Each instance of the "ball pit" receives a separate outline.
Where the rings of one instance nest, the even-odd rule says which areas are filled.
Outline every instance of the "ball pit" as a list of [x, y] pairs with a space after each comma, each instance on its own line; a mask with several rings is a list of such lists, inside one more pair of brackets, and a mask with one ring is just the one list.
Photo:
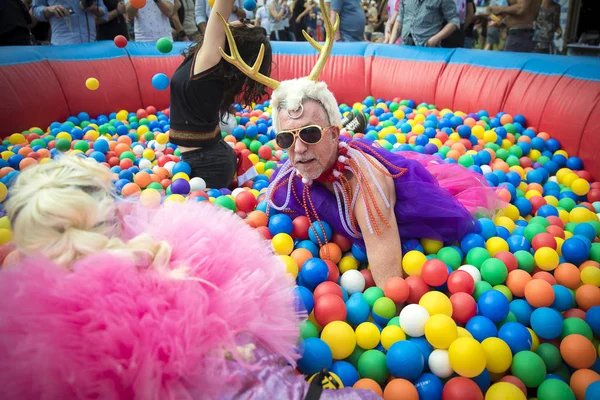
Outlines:
[[[403, 243], [402, 267], [407, 277], [389, 280], [382, 289], [375, 288], [365, 254], [330, 229], [312, 231], [302, 216], [293, 220], [283, 214], [265, 215], [264, 193], [269, 178], [285, 154], [273, 144], [268, 103], [259, 104], [252, 110], [237, 109], [237, 127], [223, 137], [230, 145], [250, 155], [259, 176], [239, 189], [207, 188], [202, 178], [190, 177], [189, 165], [181, 161], [179, 150], [168, 141], [169, 110], [154, 107], [123, 109], [104, 115], [81, 112], [60, 121], [7, 136], [2, 145], [0, 176], [0, 202], [10, 193], [10, 183], [21, 170], [66, 152], [82, 154], [111, 168], [117, 190], [122, 197], [137, 196], [150, 207], [174, 201], [207, 201], [236, 213], [269, 240], [287, 272], [297, 279], [296, 294], [310, 316], [301, 329], [299, 372], [309, 376], [326, 366], [347, 386], [369, 388], [383, 397], [465, 399], [537, 398], [541, 400], [598, 398], [600, 381], [598, 356], [600, 331], [600, 222], [600, 184], [594, 181], [580, 158], [562, 149], [561, 142], [527, 122], [526, 116], [482, 111], [466, 113], [390, 97], [387, 101], [370, 97], [359, 103], [339, 106], [342, 112], [366, 111], [369, 123], [366, 133], [353, 135], [377, 141], [390, 150], [412, 150], [437, 156], [481, 173], [490, 185], [498, 187], [510, 205], [493, 218], [479, 218], [479, 225], [457, 244], [426, 240]], [[144, 89], [167, 94], [168, 71], [162, 69], [145, 76]], [[95, 81], [81, 80], [78, 90], [102, 92], [106, 79], [85, 76]], [[12, 240], [9, 221], [0, 217], [0, 245]], [[316, 237], [331, 239], [327, 247], [318, 249]], [[157, 51], [170, 52], [169, 43], [163, 43]], [[132, 46], [119, 39], [117, 48]]]

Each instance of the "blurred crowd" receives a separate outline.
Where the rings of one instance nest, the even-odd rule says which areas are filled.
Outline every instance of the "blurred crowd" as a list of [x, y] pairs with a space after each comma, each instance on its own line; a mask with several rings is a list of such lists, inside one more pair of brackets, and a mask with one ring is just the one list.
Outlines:
[[[334, 21], [338, 15], [341, 21], [336, 41], [361, 41], [418, 46], [455, 48], [459, 47], [509, 51], [554, 53], [553, 40], [562, 35], [559, 19], [561, 7], [553, 0], [479, 0], [485, 11], [477, 13], [474, 0], [325, 0], [325, 10], [321, 10], [317, 0], [235, 0], [229, 22], [238, 20], [265, 27], [272, 41], [306, 41], [303, 31], [317, 40], [324, 40], [324, 17]], [[0, 45], [52, 44], [57, 45], [92, 42], [99, 40], [113, 40], [118, 34], [139, 42], [153, 42], [163, 37], [171, 37], [175, 41], [193, 41], [204, 32], [213, 0], [1, 0], [0, 5]]]

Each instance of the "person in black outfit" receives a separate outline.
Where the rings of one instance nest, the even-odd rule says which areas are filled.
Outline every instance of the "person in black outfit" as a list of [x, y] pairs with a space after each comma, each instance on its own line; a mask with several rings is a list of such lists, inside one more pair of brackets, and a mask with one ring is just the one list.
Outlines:
[[31, 36], [29, 28], [33, 21], [25, 4], [20, 0], [0, 0], [0, 46], [10, 46], [31, 45]]
[[113, 40], [116, 36], [121, 35], [128, 39], [130, 39], [125, 16], [125, 3], [121, 0], [104, 0], [104, 3], [108, 11], [108, 19], [107, 23], [97, 18], [97, 40]]
[[[202, 177], [209, 188], [225, 188], [230, 186], [237, 169], [237, 159], [233, 150], [222, 138], [220, 127], [220, 115], [226, 116], [232, 109], [232, 104], [241, 98], [240, 103], [247, 105], [261, 101], [267, 93], [263, 85], [248, 77], [235, 66], [224, 60], [220, 52], [220, 47], [229, 55], [234, 55], [227, 42], [223, 24], [218, 13], [227, 21], [234, 6], [234, 0], [216, 0], [209, 18], [204, 35], [184, 53], [185, 59], [172, 76], [170, 86], [170, 142], [179, 146], [182, 160], [190, 164], [192, 170], [190, 177]], [[246, 64], [253, 66], [258, 56], [261, 46], [264, 46], [264, 57], [259, 70], [260, 74], [268, 77], [271, 71], [272, 55], [271, 47], [264, 28], [247, 24], [243, 21], [235, 21], [228, 26], [235, 40], [240, 56]]]

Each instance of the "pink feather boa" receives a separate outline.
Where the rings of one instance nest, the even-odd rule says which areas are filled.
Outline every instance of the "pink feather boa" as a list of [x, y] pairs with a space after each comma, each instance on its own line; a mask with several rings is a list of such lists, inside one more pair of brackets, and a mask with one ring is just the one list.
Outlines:
[[[210, 399], [240, 390], [232, 376], [222, 349], [235, 350], [238, 334], [252, 335], [260, 345], [294, 365], [299, 316], [295, 313], [292, 277], [285, 274], [283, 265], [278, 256], [272, 254], [268, 242], [228, 210], [202, 203], [183, 203], [151, 211], [135, 205], [124, 218], [125, 239], [144, 232], [170, 243], [173, 249], [171, 264], [173, 268], [184, 266], [191, 268], [192, 275], [211, 283], [167, 279], [114, 254], [100, 253], [76, 262], [71, 273], [42, 257], [28, 258], [0, 272], [0, 389], [3, 399]], [[237, 362], [236, 369], [241, 364], [251, 373], [254, 365]]]

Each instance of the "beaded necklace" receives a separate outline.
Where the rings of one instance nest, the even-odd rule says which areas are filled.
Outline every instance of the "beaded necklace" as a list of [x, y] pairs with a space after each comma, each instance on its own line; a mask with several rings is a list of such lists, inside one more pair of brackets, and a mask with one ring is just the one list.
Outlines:
[[[336, 198], [337, 207], [342, 226], [346, 234], [353, 238], [362, 238], [356, 219], [352, 212], [360, 196], [367, 218], [367, 226], [370, 233], [380, 235], [382, 231], [376, 220], [377, 215], [387, 228], [392, 227], [377, 204], [376, 198], [370, 184], [374, 184], [384, 202], [386, 208], [393, 207], [376, 177], [374, 169], [393, 179], [400, 177], [405, 173], [406, 169], [395, 166], [376, 152], [368, 152], [368, 144], [358, 141], [347, 142], [340, 140], [338, 147], [338, 156], [336, 161], [331, 167], [315, 180], [322, 184], [331, 184]], [[302, 177], [298, 170], [292, 166], [288, 159], [267, 189], [267, 215], [271, 207], [279, 212], [290, 212], [288, 208], [292, 196], [302, 207], [320, 247], [328, 243], [327, 238], [323, 235], [324, 243], [314, 227], [312, 222], [318, 222], [321, 232], [325, 232], [323, 225], [312, 200], [310, 190], [313, 180]], [[287, 186], [285, 202], [281, 205], [276, 205], [273, 199], [275, 191]], [[349, 171], [357, 180], [356, 187], [354, 193], [349, 178], [343, 173]], [[294, 179], [302, 179], [302, 192], [298, 195], [294, 183]], [[382, 164], [388, 168], [383, 169]]]

